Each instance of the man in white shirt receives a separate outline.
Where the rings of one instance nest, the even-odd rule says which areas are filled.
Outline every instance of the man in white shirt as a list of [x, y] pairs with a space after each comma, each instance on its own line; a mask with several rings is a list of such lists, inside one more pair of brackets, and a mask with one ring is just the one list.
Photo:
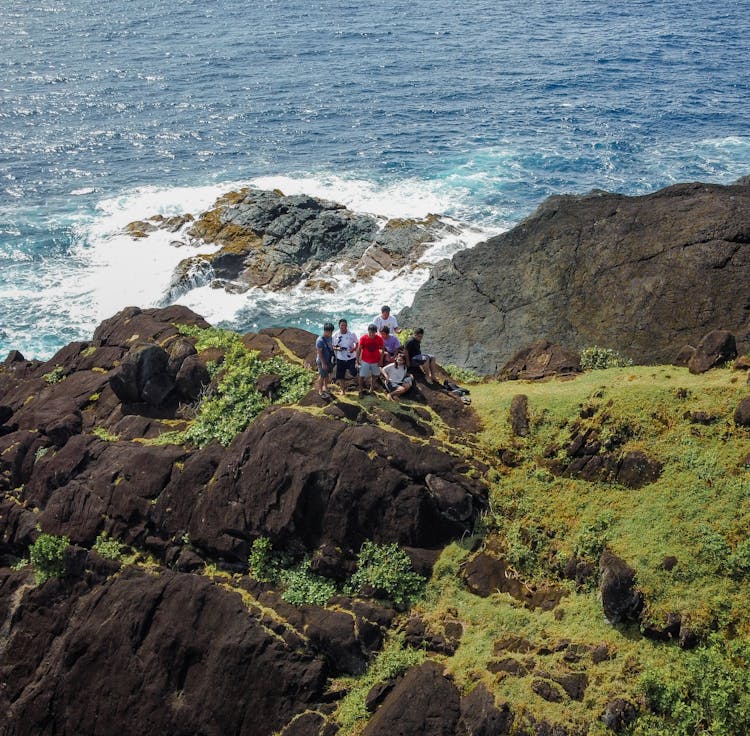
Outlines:
[[384, 325], [389, 326], [391, 334], [397, 334], [401, 332], [401, 330], [398, 326], [396, 318], [391, 313], [390, 307], [387, 305], [381, 306], [381, 314], [372, 321], [376, 325], [378, 333], [380, 333]]
[[356, 378], [358, 374], [356, 366], [356, 350], [358, 343], [358, 338], [356, 333], [348, 330], [348, 324], [346, 319], [339, 319], [339, 330], [334, 333], [332, 342], [336, 358], [336, 379], [340, 387], [342, 395], [346, 392], [346, 372], [349, 371], [352, 377]]

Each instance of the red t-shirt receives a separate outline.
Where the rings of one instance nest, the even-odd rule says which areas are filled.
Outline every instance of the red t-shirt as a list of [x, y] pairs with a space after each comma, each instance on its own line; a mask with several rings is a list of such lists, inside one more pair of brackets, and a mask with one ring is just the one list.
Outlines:
[[380, 349], [384, 348], [384, 343], [382, 338], [377, 334], [371, 338], [368, 334], [360, 337], [359, 342], [361, 349], [361, 360], [364, 362], [376, 364], [380, 362]]

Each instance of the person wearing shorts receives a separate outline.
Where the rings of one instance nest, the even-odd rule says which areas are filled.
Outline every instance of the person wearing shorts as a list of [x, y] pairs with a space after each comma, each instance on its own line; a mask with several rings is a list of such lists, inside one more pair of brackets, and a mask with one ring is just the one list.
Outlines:
[[435, 357], [430, 354], [422, 352], [421, 342], [424, 335], [424, 329], [420, 327], [415, 329], [412, 337], [408, 339], [405, 345], [407, 360], [407, 364], [410, 368], [420, 366], [425, 376], [430, 383], [434, 382]]
[[413, 384], [413, 377], [409, 375], [404, 353], [398, 353], [395, 358], [395, 361], [381, 368], [381, 376], [385, 385], [389, 400], [397, 400], [404, 394], [410, 390]]
[[384, 344], [382, 338], [377, 333], [377, 327], [373, 324], [368, 325], [368, 334], [361, 337], [357, 348], [357, 360], [359, 364], [359, 383], [360, 395], [363, 395], [365, 391], [364, 385], [365, 379], [369, 377], [370, 381], [369, 393], [374, 393], [376, 380], [380, 374], [380, 368], [383, 363]]
[[336, 356], [336, 369], [335, 376], [340, 388], [342, 394], [346, 393], [346, 377], [347, 371], [353, 377], [357, 378], [358, 374], [356, 363], [356, 351], [358, 343], [358, 339], [356, 334], [348, 329], [348, 324], [346, 319], [339, 319], [339, 330], [333, 334], [333, 346]]
[[323, 326], [323, 334], [316, 339], [316, 364], [318, 371], [319, 394], [321, 398], [330, 399], [331, 395], [328, 391], [328, 381], [332, 370], [334, 353], [332, 341], [332, 337], [334, 328], [332, 323], [325, 323]]

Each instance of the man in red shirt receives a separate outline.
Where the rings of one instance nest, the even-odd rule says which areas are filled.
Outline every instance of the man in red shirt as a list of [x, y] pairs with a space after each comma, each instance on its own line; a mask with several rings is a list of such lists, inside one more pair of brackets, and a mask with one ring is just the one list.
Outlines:
[[359, 340], [356, 357], [359, 365], [359, 383], [360, 395], [364, 395], [364, 379], [369, 376], [370, 380], [370, 387], [369, 392], [374, 393], [376, 380], [380, 372], [380, 368], [383, 364], [384, 344], [383, 339], [377, 333], [377, 327], [373, 324], [368, 325], [368, 334], [362, 336]]

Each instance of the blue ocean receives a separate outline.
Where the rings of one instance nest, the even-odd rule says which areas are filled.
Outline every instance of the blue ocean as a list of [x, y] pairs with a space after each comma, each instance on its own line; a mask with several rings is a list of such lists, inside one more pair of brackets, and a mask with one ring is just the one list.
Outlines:
[[[0, 14], [0, 353], [16, 347], [28, 357], [47, 357], [72, 339], [86, 339], [99, 321], [126, 305], [150, 306], [162, 303], [172, 270], [184, 254], [159, 237], [136, 242], [121, 234], [125, 223], [152, 215], [203, 211], [223, 192], [244, 184], [324, 196], [357, 210], [384, 216], [422, 216], [435, 211], [457, 220], [461, 234], [432, 251], [433, 261], [512, 226], [553, 193], [606, 189], [631, 194], [646, 193], [677, 181], [704, 180], [728, 183], [750, 173], [750, 73], [750, 2], [618, 0], [511, 1], [385, 0], [375, 3], [286, 0], [246, 3], [224, 0], [109, 0], [2, 0]], [[428, 261], [409, 278], [384, 278], [365, 289], [316, 297], [299, 293], [233, 295], [205, 288], [186, 293], [184, 302], [217, 323], [244, 329], [289, 323], [316, 329], [320, 318], [344, 314], [364, 322], [385, 299], [396, 309], [408, 304], [430, 268]]]

